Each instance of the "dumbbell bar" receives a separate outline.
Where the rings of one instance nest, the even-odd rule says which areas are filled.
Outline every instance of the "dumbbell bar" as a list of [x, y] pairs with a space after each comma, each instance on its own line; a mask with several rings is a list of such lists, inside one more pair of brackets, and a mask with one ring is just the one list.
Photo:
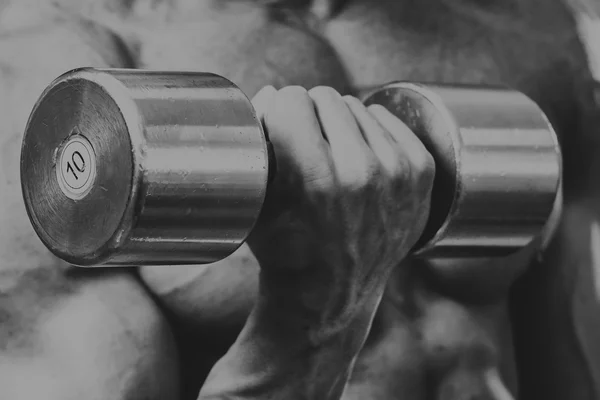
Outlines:
[[[243, 243], [259, 216], [274, 164], [263, 129], [248, 98], [230, 81], [214, 74], [190, 72], [169, 72], [85, 68], [67, 72], [51, 83], [35, 105], [27, 125], [21, 153], [21, 180], [26, 209], [36, 233], [52, 253], [72, 264], [82, 266], [107, 265], [164, 265], [212, 263], [228, 256]], [[435, 159], [436, 169], [430, 216], [425, 231], [412, 253], [425, 257], [507, 255], [521, 248], [540, 234], [553, 210], [561, 174], [560, 150], [554, 131], [539, 107], [523, 94], [502, 88], [430, 85], [396, 82], [381, 87], [364, 96], [364, 104], [381, 104], [406, 123], [419, 136]]]

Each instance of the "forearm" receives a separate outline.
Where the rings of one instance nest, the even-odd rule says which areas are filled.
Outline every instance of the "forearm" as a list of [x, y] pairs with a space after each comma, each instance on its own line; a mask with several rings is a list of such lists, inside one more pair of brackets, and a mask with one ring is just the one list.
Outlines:
[[269, 297], [261, 297], [238, 339], [228, 352], [213, 368], [200, 395], [200, 400], [232, 399], [254, 400], [265, 399], [340, 399], [356, 359], [366, 339], [381, 296], [376, 294], [373, 300], [363, 305], [341, 329], [333, 331], [324, 329], [331, 334], [314, 334], [321, 330], [317, 323], [302, 321], [291, 315], [283, 315], [280, 308], [271, 306]]

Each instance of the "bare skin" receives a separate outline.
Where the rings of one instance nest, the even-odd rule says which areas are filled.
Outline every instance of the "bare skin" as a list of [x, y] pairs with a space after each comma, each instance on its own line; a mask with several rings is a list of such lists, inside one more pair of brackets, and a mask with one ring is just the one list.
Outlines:
[[[273, 144], [278, 169], [260, 218], [248, 242], [261, 267], [259, 296], [244, 328], [235, 343], [211, 371], [200, 393], [200, 399], [248, 398], [340, 399], [357, 356], [365, 341], [391, 272], [401, 261], [416, 242], [426, 222], [434, 173], [433, 159], [415, 135], [400, 121], [381, 106], [364, 107], [358, 99], [340, 94], [329, 87], [317, 87], [308, 91], [298, 86], [289, 86], [277, 91], [271, 87], [264, 88], [255, 98], [254, 103]], [[388, 232], [384, 240], [380, 235], [381, 231]]]
[[[207, 70], [229, 76], [252, 97], [263, 86], [330, 86], [344, 94], [395, 79], [480, 83], [509, 83], [538, 100], [564, 138], [566, 173], [565, 216], [543, 265], [533, 267], [514, 289], [517, 355], [522, 395], [543, 393], [545, 399], [596, 399], [597, 360], [589, 356], [596, 327], [594, 307], [584, 300], [596, 294], [590, 276], [597, 261], [588, 250], [598, 216], [593, 207], [593, 165], [587, 161], [594, 142], [585, 125], [595, 113], [586, 85], [581, 47], [573, 35], [573, 23], [559, 2], [495, 2], [475, 7], [477, 19], [456, 1], [456, 8], [426, 1], [353, 1], [331, 16], [323, 6], [317, 19], [308, 12], [288, 11], [266, 14], [258, 3], [234, 1], [196, 3], [184, 0], [169, 2], [116, 2], [107, 8], [110, 14], [76, 1], [80, 11], [92, 15], [96, 25], [74, 23], [76, 18], [50, 6], [36, 8], [10, 5], [0, 11], [2, 78], [2, 141], [1, 222], [0, 308], [5, 316], [1, 330], [0, 381], [1, 398], [14, 399], [38, 397], [64, 399], [195, 398], [208, 372], [234, 342], [257, 298], [259, 282], [257, 258], [246, 245], [230, 258], [214, 265], [163, 269], [140, 268], [141, 281], [133, 271], [86, 273], [66, 267], [48, 255], [30, 229], [21, 203], [18, 176], [18, 148], [28, 111], [46, 83], [65, 70], [83, 65]], [[502, 370], [504, 385], [517, 394], [512, 341], [507, 307], [508, 291], [516, 277], [527, 268], [533, 252], [525, 252], [514, 260], [425, 266], [412, 262], [394, 270], [344, 398], [459, 399], [470, 393], [482, 393], [483, 398], [502, 399], [503, 389], [492, 390], [495, 371]], [[477, 22], [492, 9], [514, 23]], [[468, 343], [443, 342], [447, 335], [435, 335], [451, 327], [458, 337], [469, 337]], [[118, 44], [120, 35], [129, 47]]]

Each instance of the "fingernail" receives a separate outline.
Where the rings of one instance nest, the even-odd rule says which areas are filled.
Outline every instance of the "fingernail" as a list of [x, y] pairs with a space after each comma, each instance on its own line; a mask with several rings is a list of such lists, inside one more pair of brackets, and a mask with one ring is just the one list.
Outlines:
[[328, 86], [317, 86], [308, 91], [309, 96], [314, 99], [319, 98], [322, 100], [336, 101], [342, 98], [341, 94], [333, 88]]
[[353, 96], [349, 95], [344, 95], [346, 96], [343, 96], [344, 101], [348, 102], [346, 103], [354, 104], [358, 105], [358, 104], [362, 105], [362, 102], [357, 98]]
[[372, 104], [367, 107], [367, 108], [369, 111], [382, 112], [389, 112], [385, 107], [379, 104]]

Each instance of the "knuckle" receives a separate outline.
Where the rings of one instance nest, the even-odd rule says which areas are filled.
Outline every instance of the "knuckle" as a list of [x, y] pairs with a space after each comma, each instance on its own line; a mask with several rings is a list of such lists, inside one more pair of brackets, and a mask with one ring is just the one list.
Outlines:
[[335, 183], [334, 179], [333, 174], [330, 170], [324, 168], [322, 169], [315, 169], [312, 173], [304, 174], [303, 177], [303, 184], [307, 194], [311, 195], [329, 192], [335, 187]]
[[386, 168], [386, 170], [393, 180], [400, 181], [404, 182], [410, 179], [412, 168], [409, 159], [405, 156], [400, 154], [396, 154], [392, 157], [389, 157], [385, 163], [383, 164]]
[[353, 160], [349, 167], [343, 169], [339, 174], [339, 181], [341, 186], [347, 189], [354, 190], [358, 190], [372, 185], [380, 179], [381, 175], [381, 169], [379, 165], [366, 157], [360, 161]]
[[380, 157], [379, 162], [381, 167], [381, 171], [388, 177], [395, 178], [399, 176], [403, 172], [403, 168], [402, 163], [391, 157]]
[[304, 110], [305, 113], [312, 109], [312, 102], [306, 90], [300, 86], [287, 86], [276, 93], [274, 98], [271, 102], [271, 106], [264, 112], [266, 125], [276, 124], [279, 126], [284, 126], [298, 118], [298, 112]]
[[409, 162], [403, 152], [398, 150], [392, 146], [380, 152], [379, 160], [383, 170], [388, 176], [392, 177], [401, 178], [405, 178], [407, 173], [410, 169]]
[[342, 97], [344, 101], [355, 104], [359, 105], [360, 103], [361, 107], [363, 104], [359, 99], [351, 95], [345, 95]]
[[287, 86], [282, 89], [278, 91], [278, 102], [294, 102], [303, 101], [308, 98], [308, 94], [305, 88], [298, 86]]
[[424, 150], [415, 154], [414, 155], [414, 159], [412, 163], [412, 169], [420, 179], [427, 180], [432, 180], [435, 173], [435, 162], [433, 156], [426, 150]]

